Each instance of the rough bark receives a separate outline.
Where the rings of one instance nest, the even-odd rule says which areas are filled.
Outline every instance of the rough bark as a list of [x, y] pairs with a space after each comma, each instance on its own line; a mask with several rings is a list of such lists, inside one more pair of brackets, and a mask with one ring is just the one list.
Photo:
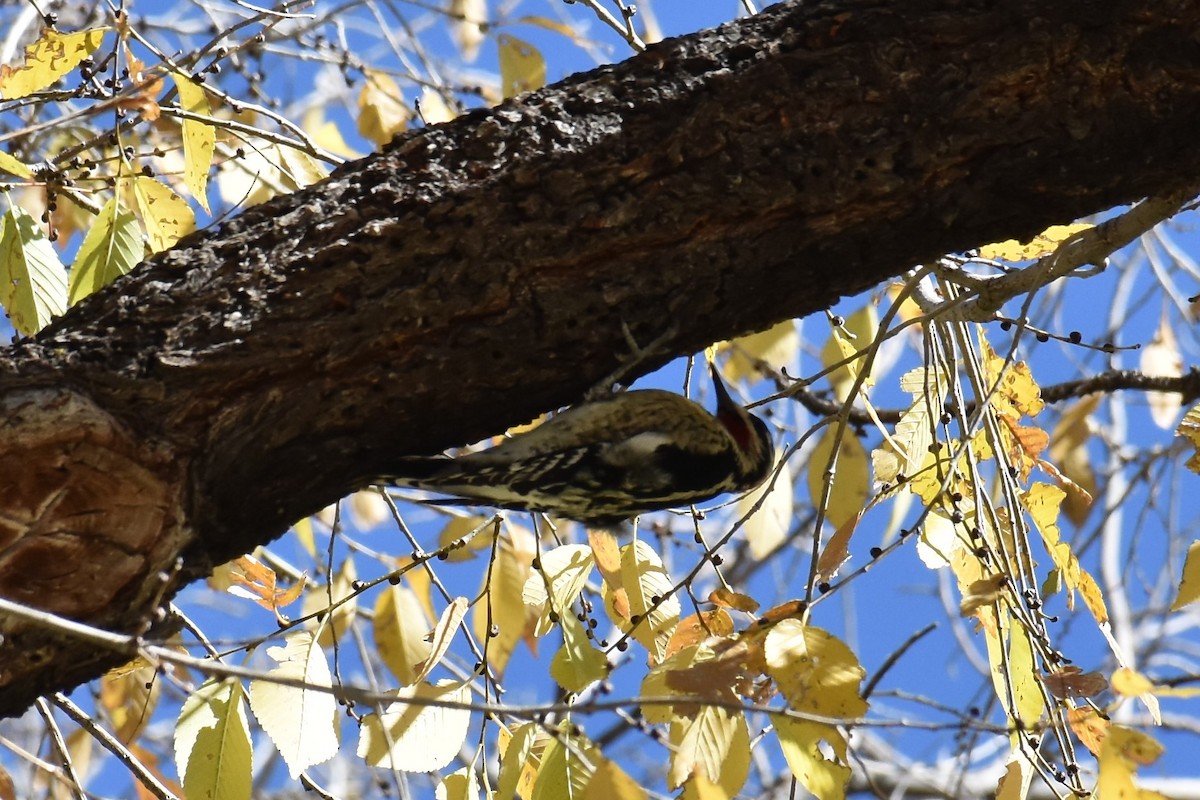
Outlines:
[[[774, 6], [756, 17], [652, 47], [643, 55], [398, 140], [382, 153], [348, 165], [319, 186], [257, 206], [217, 228], [196, 234], [78, 306], [34, 339], [17, 344], [0, 359], [0, 451], [9, 480], [0, 509], [0, 594], [117, 631], [144, 631], [162, 598], [223, 560], [252, 549], [404, 454], [433, 452], [470, 441], [574, 399], [630, 355], [625, 330], [640, 344], [661, 343], [634, 374], [709, 343], [811, 312], [942, 253], [1014, 237], [1142, 197], [1178, 190], [1200, 174], [1195, 132], [1200, 128], [1200, 0], [837, 1]], [[20, 712], [39, 694], [90, 678], [120, 657], [11, 619], [1, 621], [0, 714]]]

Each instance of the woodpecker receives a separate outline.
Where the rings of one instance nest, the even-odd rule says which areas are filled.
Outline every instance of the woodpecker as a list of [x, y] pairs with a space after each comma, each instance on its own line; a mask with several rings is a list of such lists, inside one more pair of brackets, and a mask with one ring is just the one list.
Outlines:
[[768, 425], [732, 400], [713, 364], [709, 364], [717, 396], [716, 415], [709, 414], [701, 405], [674, 393], [651, 389], [617, 393], [569, 408], [530, 431], [510, 438], [490, 449], [453, 457], [412, 457], [401, 460], [397, 472], [376, 482], [454, 495], [443, 503], [487, 505], [502, 508], [544, 512], [597, 527], [613, 527], [644, 512], [703, 502], [722, 493], [747, 491], [762, 483], [774, 465], [774, 449]]

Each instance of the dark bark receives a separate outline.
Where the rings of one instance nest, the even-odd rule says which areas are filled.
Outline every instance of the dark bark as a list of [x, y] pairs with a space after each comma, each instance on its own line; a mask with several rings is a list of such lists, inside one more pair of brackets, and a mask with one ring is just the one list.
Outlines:
[[[0, 594], [117, 630], [143, 631], [161, 599], [221, 561], [254, 548], [404, 454], [428, 453], [470, 441], [575, 399], [629, 355], [624, 328], [640, 343], [661, 342], [635, 375], [706, 344], [811, 312], [942, 253], [1031, 234], [1051, 224], [1186, 186], [1200, 174], [1195, 132], [1200, 129], [1200, 0], [843, 1], [774, 6], [754, 18], [656, 46], [628, 62], [567, 79], [540, 92], [398, 139], [384, 152], [346, 166], [319, 186], [263, 204], [160, 255], [8, 352], [0, 363], [0, 399], [9, 410], [0, 431], [5, 473], [27, 475], [4, 500], [0, 573]], [[9, 619], [0, 672], [0, 713], [19, 713], [36, 695], [93, 677], [116, 657]]]

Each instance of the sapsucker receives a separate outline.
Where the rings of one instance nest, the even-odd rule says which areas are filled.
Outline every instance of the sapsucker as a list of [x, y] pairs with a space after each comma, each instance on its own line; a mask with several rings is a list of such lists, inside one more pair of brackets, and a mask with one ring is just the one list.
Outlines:
[[653, 389], [616, 393], [569, 408], [528, 432], [513, 437], [492, 448], [455, 457], [415, 457], [403, 459], [395, 474], [377, 481], [455, 496], [446, 502], [545, 512], [594, 526], [612, 526], [645, 512], [700, 503], [722, 493], [746, 491], [760, 484], [769, 475], [775, 456], [768, 426], [731, 399], [714, 366], [712, 370], [717, 399], [716, 414], [709, 414], [701, 405], [677, 394]]

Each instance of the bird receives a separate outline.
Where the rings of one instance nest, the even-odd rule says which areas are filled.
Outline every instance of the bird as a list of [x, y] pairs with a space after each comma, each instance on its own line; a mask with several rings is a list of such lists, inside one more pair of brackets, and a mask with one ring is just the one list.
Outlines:
[[482, 506], [545, 513], [599, 528], [613, 528], [646, 512], [701, 503], [723, 493], [740, 493], [755, 488], [766, 479], [775, 461], [771, 431], [763, 420], [747, 411], [730, 396], [714, 364], [709, 364], [717, 400], [715, 415], [690, 399], [665, 390], [649, 389], [613, 393], [569, 407], [535, 428], [505, 440], [489, 449], [454, 456], [402, 456], [393, 473], [373, 482], [452, 496], [432, 503]]

